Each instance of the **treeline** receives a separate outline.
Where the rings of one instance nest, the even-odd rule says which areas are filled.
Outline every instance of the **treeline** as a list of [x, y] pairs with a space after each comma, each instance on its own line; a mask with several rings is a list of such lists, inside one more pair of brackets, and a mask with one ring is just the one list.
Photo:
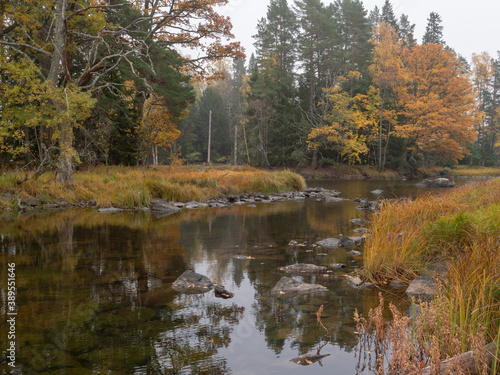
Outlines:
[[[74, 1], [62, 0], [20, 0], [0, 3], [0, 160], [3, 165], [14, 165], [34, 170], [35, 176], [52, 169], [57, 169], [56, 180], [71, 183], [74, 166], [101, 163], [125, 164], [152, 163], [158, 159], [158, 148], [171, 146], [179, 134], [178, 126], [187, 113], [187, 108], [195, 99], [192, 82], [196, 78], [212, 79], [217, 77], [207, 72], [206, 63], [224, 58], [239, 58], [245, 56], [239, 43], [229, 41], [232, 37], [230, 20], [217, 13], [216, 7], [226, 4], [227, 0], [196, 1], [188, 0], [105, 0], [101, 1], [89, 0]], [[181, 56], [178, 51], [196, 48], [196, 57]]]
[[[389, 1], [368, 13], [359, 0], [338, 0], [326, 6], [319, 0], [271, 0], [266, 17], [259, 21], [255, 37], [256, 52], [246, 62], [239, 43], [231, 41], [231, 21], [217, 13], [216, 7], [226, 4], [227, 0], [203, 1], [181, 0], [115, 0], [70, 2], [66, 0], [20, 1], [0, 3], [0, 163], [34, 170], [29, 178], [55, 168], [60, 182], [71, 182], [75, 166], [106, 164], [141, 165], [208, 161], [209, 124], [211, 161], [262, 166], [331, 165], [337, 163], [368, 164], [410, 171], [422, 164], [452, 165], [458, 162], [483, 165], [498, 165], [500, 55], [495, 59], [485, 53], [474, 55], [470, 64], [444, 43], [440, 15], [430, 13], [426, 32], [420, 45], [414, 38], [414, 26], [405, 14], [397, 18]], [[189, 49], [194, 49], [193, 57], [186, 56]]]
[[256, 50], [247, 63], [236, 59], [233, 64], [220, 64], [214, 68], [227, 78], [199, 91], [196, 103], [190, 107], [189, 116], [184, 120], [177, 143], [188, 162], [207, 161], [209, 117], [211, 117], [211, 161], [242, 163], [264, 166], [310, 165], [314, 167], [342, 163], [376, 165], [380, 170], [388, 167], [410, 172], [421, 165], [454, 165], [459, 162], [477, 165], [499, 165], [500, 54], [494, 59], [486, 53], [473, 55], [471, 64], [445, 43], [440, 15], [432, 12], [421, 44], [414, 37], [415, 26], [404, 13], [397, 18], [388, 0], [381, 9], [375, 8], [369, 14], [359, 0], [338, 0], [327, 6], [319, 0], [270, 0], [266, 17], [260, 20], [254, 37]]

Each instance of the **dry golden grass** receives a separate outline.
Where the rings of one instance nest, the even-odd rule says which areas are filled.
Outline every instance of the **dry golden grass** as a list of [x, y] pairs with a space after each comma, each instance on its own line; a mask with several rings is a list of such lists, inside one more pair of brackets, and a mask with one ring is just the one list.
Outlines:
[[[365, 277], [379, 283], [392, 279], [410, 280], [423, 273], [428, 266], [440, 262], [447, 264], [449, 272], [443, 287], [428, 313], [425, 330], [425, 340], [442, 359], [443, 355], [452, 355], [473, 349], [478, 339], [489, 342], [497, 337], [500, 327], [500, 178], [485, 183], [462, 187], [438, 196], [424, 196], [412, 201], [384, 202], [380, 213], [373, 216], [370, 233], [367, 239], [364, 257], [365, 262], [363, 270]], [[444, 350], [447, 346], [456, 349], [457, 353]], [[447, 337], [437, 328], [449, 331]], [[431, 358], [432, 354], [428, 352], [425, 357]], [[422, 342], [415, 347], [421, 349]]]
[[[305, 189], [305, 183], [302, 177], [289, 171], [269, 172], [247, 167], [238, 167], [222, 169], [185, 167], [181, 166], [161, 166], [144, 170], [124, 167], [111, 167], [108, 171], [103, 167], [97, 167], [89, 171], [75, 172], [74, 177], [74, 184], [70, 187], [63, 186], [55, 182], [53, 173], [47, 173], [35, 180], [29, 180], [19, 185], [15, 182], [22, 179], [22, 175], [3, 174], [0, 178], [0, 195], [9, 193], [20, 199], [28, 197], [43, 198], [50, 202], [58, 198], [64, 198], [73, 203], [95, 199], [98, 206], [137, 207], [148, 206], [151, 200], [157, 198], [162, 198], [168, 201], [188, 201], [192, 200], [203, 201], [216, 198], [223, 194], [234, 194], [254, 192], [270, 193]], [[6, 207], [8, 203], [2, 202], [3, 206]]]
[[451, 171], [451, 174], [457, 176], [483, 177], [500, 177], [500, 168], [490, 167], [482, 167], [476, 166], [472, 167], [466, 166], [458, 166], [457, 168]]

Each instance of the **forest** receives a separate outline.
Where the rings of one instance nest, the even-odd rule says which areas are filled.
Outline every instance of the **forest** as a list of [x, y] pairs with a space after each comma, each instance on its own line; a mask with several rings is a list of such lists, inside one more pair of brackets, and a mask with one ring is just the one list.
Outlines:
[[389, 0], [379, 9], [366, 10], [360, 0], [338, 0], [326, 5], [320, 0], [270, 0], [266, 17], [259, 20], [254, 37], [255, 52], [247, 60], [242, 46], [233, 40], [231, 21], [217, 11], [229, 1], [155, 0], [124, 1], [22, 0], [0, 4], [0, 163], [30, 170], [34, 176], [55, 169], [57, 181], [70, 182], [75, 168], [100, 164], [133, 165], [224, 163], [265, 167], [309, 166], [313, 168], [343, 164], [376, 166], [380, 171], [387, 168], [409, 173], [421, 166], [435, 165], [452, 167], [458, 164], [493, 166], [499, 165], [500, 131], [500, 53], [495, 58], [484, 52], [473, 55], [470, 62], [445, 43], [441, 15], [431, 12], [421, 44], [414, 37], [415, 26], [406, 14], [396, 15]]

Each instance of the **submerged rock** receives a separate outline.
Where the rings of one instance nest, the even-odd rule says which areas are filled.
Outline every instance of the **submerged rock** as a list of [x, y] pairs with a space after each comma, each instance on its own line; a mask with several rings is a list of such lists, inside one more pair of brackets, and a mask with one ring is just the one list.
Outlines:
[[413, 280], [407, 288], [406, 293], [410, 298], [419, 299], [423, 301], [427, 301], [433, 298], [437, 293], [437, 284], [436, 280], [432, 277], [428, 276], [419, 276]]
[[329, 248], [337, 248], [341, 247], [341, 240], [336, 238], [329, 238], [316, 242], [317, 245]]
[[358, 236], [351, 236], [347, 237], [342, 237], [341, 242], [341, 246], [344, 247], [350, 247], [362, 245], [364, 242], [364, 237]]
[[316, 292], [327, 291], [328, 289], [322, 285], [305, 283], [300, 282], [288, 277], [282, 277], [275, 286], [270, 292], [273, 295], [288, 294], [309, 293]]
[[219, 298], [228, 299], [234, 297], [234, 294], [226, 290], [223, 286], [217, 285], [214, 289], [215, 296]]
[[242, 260], [250, 260], [255, 259], [255, 258], [251, 256], [240, 255], [236, 255], [232, 257], [235, 259]]
[[376, 190], [371, 191], [372, 194], [379, 195], [384, 193], [384, 190], [380, 189], [376, 189]]
[[328, 356], [331, 354], [318, 355], [320, 354], [304, 354], [290, 360], [290, 361], [300, 365], [305, 366], [312, 364], [319, 361], [323, 358]]
[[452, 187], [454, 186], [454, 182], [446, 178], [439, 178], [435, 179], [426, 179], [414, 185], [417, 187], [421, 187], [425, 188], [432, 187]]
[[120, 212], [124, 210], [120, 208], [110, 207], [107, 207], [103, 208], [99, 208], [98, 211], [100, 213], [109, 213]]
[[187, 270], [182, 274], [181, 274], [173, 284], [172, 288], [177, 291], [187, 293], [204, 293], [209, 291], [214, 288], [212, 281], [207, 277], [203, 275], [197, 273], [191, 270]]
[[363, 226], [367, 224], [368, 223], [366, 219], [360, 218], [352, 218], [354, 219], [350, 219], [350, 222], [357, 225], [363, 225]]
[[300, 274], [322, 273], [327, 271], [327, 267], [323, 266], [319, 266], [311, 264], [307, 264], [299, 263], [283, 267], [279, 267], [279, 271], [284, 271], [289, 273]]

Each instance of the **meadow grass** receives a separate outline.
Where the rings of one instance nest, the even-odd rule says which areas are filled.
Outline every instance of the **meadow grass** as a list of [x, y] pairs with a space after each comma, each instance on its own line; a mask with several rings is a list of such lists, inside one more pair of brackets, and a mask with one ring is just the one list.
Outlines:
[[[248, 167], [233, 167], [219, 168], [172, 166], [160, 166], [143, 170], [129, 167], [111, 167], [107, 170], [103, 165], [87, 171], [79, 171], [74, 173], [74, 184], [70, 186], [64, 186], [55, 182], [54, 173], [47, 173], [37, 178], [16, 184], [24, 175], [12, 173], [4, 173], [0, 178], [0, 196], [8, 193], [19, 199], [30, 197], [42, 198], [49, 203], [58, 198], [66, 198], [71, 204], [96, 199], [98, 207], [113, 206], [128, 208], [148, 206], [152, 199], [161, 198], [168, 201], [204, 201], [216, 198], [224, 194], [235, 194], [256, 192], [271, 193], [305, 189], [305, 183], [302, 177], [287, 170], [274, 172], [264, 171]], [[0, 207], [5, 208], [13, 203], [2, 201]]]
[[456, 169], [451, 170], [450, 174], [456, 176], [482, 177], [500, 177], [500, 168], [492, 167], [488, 167], [472, 166], [474, 167], [466, 166], [457, 166]]
[[[379, 213], [373, 215], [365, 247], [363, 273], [366, 278], [381, 284], [393, 279], [408, 281], [421, 274], [431, 265], [438, 263], [447, 264], [448, 273], [437, 297], [423, 316], [427, 321], [422, 330], [427, 345], [435, 340], [434, 349], [440, 359], [476, 348], [478, 339], [485, 344], [496, 339], [500, 328], [500, 178], [488, 182], [454, 189], [444, 194], [423, 196], [413, 201], [385, 201]], [[446, 330], [448, 336], [444, 339], [442, 329]]]

